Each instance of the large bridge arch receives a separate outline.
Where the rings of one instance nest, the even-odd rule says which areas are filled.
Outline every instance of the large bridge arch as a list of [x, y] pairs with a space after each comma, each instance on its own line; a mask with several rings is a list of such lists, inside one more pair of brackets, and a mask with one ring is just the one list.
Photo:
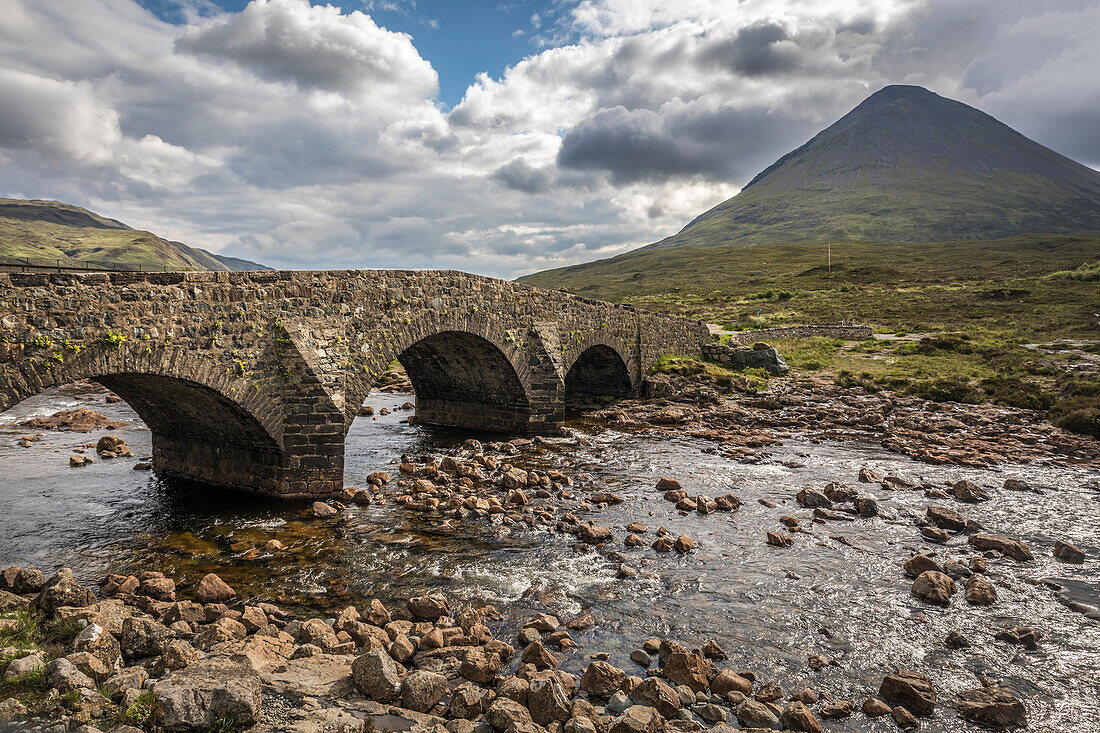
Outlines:
[[179, 477], [215, 484], [239, 485], [261, 493], [283, 494], [276, 475], [286, 458], [283, 442], [284, 408], [243, 379], [235, 377], [203, 357], [178, 347], [154, 347], [138, 344], [113, 347], [96, 344], [77, 353], [61, 353], [61, 359], [25, 360], [0, 393], [0, 412], [47, 389], [89, 378], [104, 385], [123, 398], [151, 430], [154, 469], [161, 475]]

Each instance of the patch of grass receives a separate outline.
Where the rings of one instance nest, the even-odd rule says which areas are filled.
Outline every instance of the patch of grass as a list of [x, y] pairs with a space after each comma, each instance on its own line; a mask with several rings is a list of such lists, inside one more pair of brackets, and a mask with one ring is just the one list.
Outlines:
[[234, 716], [230, 715], [223, 715], [218, 717], [208, 729], [208, 733], [237, 733], [241, 730], [240, 725]]
[[153, 722], [153, 691], [145, 691], [128, 707], [118, 712], [116, 723], [120, 725], [128, 725], [146, 730], [151, 730]]
[[1100, 260], [1085, 263], [1071, 270], [1064, 270], [1051, 273], [1048, 277], [1055, 279], [1064, 279], [1081, 281], [1086, 282], [1093, 282], [1100, 281]]
[[55, 618], [47, 620], [42, 626], [43, 636], [46, 641], [62, 645], [69, 643], [83, 630], [83, 627], [78, 619], [70, 617], [68, 618]]
[[965, 381], [957, 378], [928, 380], [912, 384], [904, 390], [905, 394], [936, 402], [959, 402], [969, 404], [978, 404], [985, 400], [982, 392]]

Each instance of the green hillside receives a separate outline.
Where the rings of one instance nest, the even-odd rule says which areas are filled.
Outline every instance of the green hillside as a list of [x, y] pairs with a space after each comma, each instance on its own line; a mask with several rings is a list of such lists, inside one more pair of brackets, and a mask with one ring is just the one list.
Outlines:
[[802, 146], [778, 159], [733, 197], [696, 218], [675, 235], [648, 246], [653, 249], [681, 246], [716, 246], [783, 242], [864, 241], [915, 242], [995, 239], [1027, 233], [1100, 233], [1100, 174], [1029, 139], [981, 111], [914, 86], [889, 86], [879, 91]]
[[13, 199], [0, 199], [0, 263], [26, 259], [33, 263], [73, 265], [86, 262], [112, 269], [185, 270], [270, 269], [249, 261], [215, 255], [204, 250], [164, 239], [146, 231], [135, 230], [118, 221], [101, 216], [82, 208], [54, 201], [32, 201]]
[[743, 328], [829, 322], [849, 318], [881, 326], [911, 330], [942, 330], [981, 324], [982, 328], [1004, 327], [1039, 338], [1100, 335], [1100, 285], [1093, 281], [1051, 275], [1100, 261], [1100, 235], [1025, 235], [1001, 240], [924, 243], [855, 242], [770, 244], [705, 248], [693, 247], [636, 251], [605, 260], [541, 272], [518, 279], [522, 283], [549, 288], [561, 288], [580, 295], [658, 309]]

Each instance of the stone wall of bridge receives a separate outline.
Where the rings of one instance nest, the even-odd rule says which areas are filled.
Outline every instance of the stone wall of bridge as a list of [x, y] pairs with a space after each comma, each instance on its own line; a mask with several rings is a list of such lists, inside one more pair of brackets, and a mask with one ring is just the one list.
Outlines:
[[0, 273], [0, 411], [47, 388], [87, 377], [103, 382], [130, 403], [153, 431], [155, 468], [163, 473], [287, 497], [322, 496], [342, 486], [345, 434], [372, 385], [394, 360], [401, 360], [415, 386], [419, 421], [516, 433], [552, 432], [563, 418], [568, 392], [636, 394], [652, 361], [666, 353], [697, 354], [709, 338], [704, 324], [503, 281], [451, 271], [277, 271], [271, 272], [56, 274]]

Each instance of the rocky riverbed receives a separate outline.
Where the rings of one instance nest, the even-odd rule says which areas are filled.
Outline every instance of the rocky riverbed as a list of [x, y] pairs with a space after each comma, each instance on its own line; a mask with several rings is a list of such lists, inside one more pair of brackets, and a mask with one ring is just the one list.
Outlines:
[[[502, 442], [407, 425], [406, 393], [374, 396], [349, 437], [347, 494], [323, 506], [270, 504], [158, 479], [133, 467], [148, 449], [148, 435], [126, 407], [94, 392], [72, 390], [41, 396], [2, 416], [0, 462], [11, 470], [3, 488], [16, 510], [0, 518], [0, 561], [47, 571], [68, 564], [92, 590], [84, 620], [107, 604], [154, 634], [161, 645], [126, 653], [122, 627], [108, 632], [120, 643], [119, 668], [141, 681], [131, 687], [163, 721], [180, 707], [166, 698], [238, 679], [258, 730], [360, 730], [365, 720], [381, 731], [444, 726], [450, 731], [684, 731], [723, 726], [892, 731], [916, 718], [924, 730], [968, 730], [975, 724], [1027, 723], [1032, 730], [1092, 730], [1100, 695], [1097, 565], [1100, 483], [1095, 442], [1064, 435], [1021, 411], [938, 405], [849, 392], [777, 393], [729, 402], [700, 385], [654, 380], [648, 401], [616, 405], [573, 422], [569, 438]], [[43, 660], [62, 657], [96, 685], [62, 690], [66, 665], [55, 661], [29, 711], [111, 723], [132, 706], [116, 692], [98, 716], [83, 707], [81, 690], [105, 686], [120, 670], [99, 681], [73, 639], [44, 647]], [[73, 469], [66, 460], [74, 445], [92, 454], [103, 429], [86, 436], [41, 429], [25, 449], [23, 421], [89, 405], [123, 427], [111, 427], [135, 454]], [[211, 572], [233, 593], [220, 600], [202, 595]], [[26, 603], [50, 606], [33, 587], [8, 586]], [[465, 663], [469, 656], [500, 660], [491, 675]]]

